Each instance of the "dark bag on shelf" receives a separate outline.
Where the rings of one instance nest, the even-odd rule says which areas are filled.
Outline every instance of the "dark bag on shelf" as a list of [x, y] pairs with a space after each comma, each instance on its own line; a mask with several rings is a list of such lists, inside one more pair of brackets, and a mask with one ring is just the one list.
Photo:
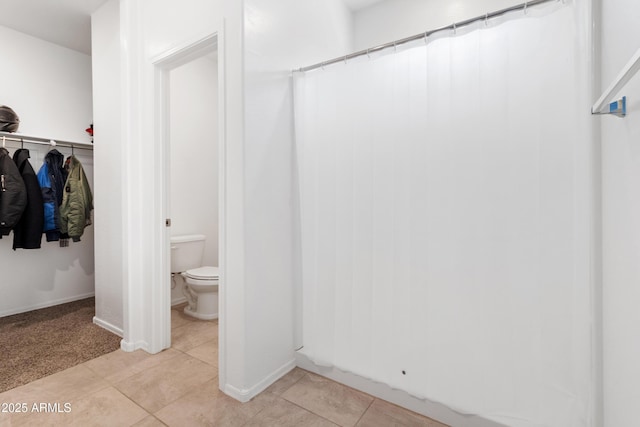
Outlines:
[[18, 129], [20, 120], [18, 116], [13, 109], [9, 107], [4, 105], [0, 105], [0, 131], [11, 132], [16, 132]]

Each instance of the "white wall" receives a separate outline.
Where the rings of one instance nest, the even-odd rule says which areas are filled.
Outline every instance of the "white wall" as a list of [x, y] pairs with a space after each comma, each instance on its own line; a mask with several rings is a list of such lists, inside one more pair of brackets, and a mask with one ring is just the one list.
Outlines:
[[[3, 56], [7, 59], [0, 68], [0, 80], [2, 84], [0, 103], [12, 107], [20, 117], [20, 133], [62, 140], [89, 142], [90, 139], [84, 130], [92, 123], [91, 86], [91, 58], [83, 54], [0, 26], [0, 39], [3, 43]], [[42, 249], [12, 251], [13, 234], [4, 237], [0, 242], [0, 266], [2, 273], [0, 284], [0, 316], [26, 311], [91, 296], [94, 292], [94, 261], [93, 238], [94, 226], [86, 228], [81, 242], [70, 242], [69, 248], [60, 248], [58, 242], [47, 242], [43, 235]], [[39, 170], [50, 147], [38, 145], [25, 144], [31, 155], [30, 161], [35, 171]], [[93, 152], [86, 150], [76, 150], [75, 154], [83, 164], [90, 183], [93, 179]], [[7, 147], [11, 154], [21, 145], [7, 141]], [[72, 154], [70, 149], [57, 147], [65, 156]]]
[[[156, 353], [168, 345], [170, 339], [169, 294], [166, 301], [158, 287], [169, 286], [168, 254], [164, 247], [163, 188], [163, 149], [157, 144], [156, 85], [158, 55], [167, 55], [209, 35], [217, 32], [221, 78], [225, 83], [219, 87], [224, 104], [219, 105], [225, 119], [220, 125], [225, 137], [219, 147], [228, 167], [220, 172], [227, 189], [221, 211], [222, 238], [228, 242], [219, 256], [221, 268], [220, 305], [220, 388], [239, 398], [245, 396], [246, 347], [244, 290], [244, 147], [243, 3], [233, 0], [213, 1], [199, 0], [177, 3], [170, 0], [156, 1], [111, 0], [93, 16], [93, 53], [96, 66], [94, 77], [96, 112], [96, 123], [110, 124], [109, 151], [96, 152], [96, 163], [102, 172], [104, 186], [109, 184], [107, 170], [118, 167], [118, 175], [110, 183], [114, 200], [106, 200], [95, 209], [110, 228], [105, 230], [95, 247], [106, 257], [97, 259], [100, 269], [96, 292], [102, 296], [102, 312], [113, 325], [122, 325], [123, 333], [122, 349], [130, 351], [140, 348]], [[176, 25], [176, 22], [189, 22], [188, 26]]]
[[0, 37], [6, 45], [3, 49], [7, 59], [0, 69], [0, 76], [3, 82], [2, 91], [2, 104], [11, 106], [18, 114], [21, 121], [19, 132], [22, 133], [88, 143], [90, 139], [85, 130], [92, 122], [91, 58], [84, 54], [30, 36], [5, 27], [0, 27]]
[[[122, 240], [121, 256], [105, 260], [103, 276], [122, 280], [124, 295], [122, 299], [124, 332], [123, 349], [143, 348], [154, 353], [162, 349], [165, 325], [152, 321], [164, 310], [156, 288], [166, 284], [161, 266], [163, 244], [159, 227], [164, 223], [160, 182], [162, 178], [162, 152], [157, 145], [156, 69], [154, 61], [212, 32], [219, 32], [219, 58], [221, 62], [224, 121], [220, 123], [224, 137], [219, 148], [227, 166], [220, 172], [226, 191], [221, 194], [221, 237], [226, 243], [221, 252], [220, 388], [241, 400], [248, 400], [293, 366], [294, 316], [294, 204], [292, 200], [292, 152], [293, 142], [290, 70], [297, 66], [351, 50], [350, 15], [338, 0], [316, 4], [311, 10], [292, 0], [265, 3], [253, 2], [192, 0], [178, 4], [170, 0], [120, 1], [119, 19], [112, 19], [110, 24], [94, 28], [94, 36], [101, 46], [94, 43], [94, 55], [99, 55], [111, 39], [122, 38], [119, 52], [121, 81], [96, 72], [94, 86], [120, 92], [121, 131], [120, 138], [109, 147], [121, 155], [114, 160], [106, 152], [96, 156], [96, 163], [105, 169], [119, 163], [123, 182], [114, 183], [121, 205], [101, 206], [101, 213], [117, 222], [122, 218], [122, 228], [113, 241]], [[113, 70], [119, 58], [114, 54], [103, 70]], [[105, 92], [97, 95], [96, 105], [112, 98]], [[117, 310], [118, 297], [114, 294], [109, 304]], [[105, 253], [111, 243], [102, 240], [99, 245]], [[111, 117], [103, 109], [100, 120], [107, 121]], [[189, 26], [178, 26], [175, 22], [189, 22]], [[106, 278], [99, 286], [108, 287]], [[115, 8], [113, 0], [106, 6]]]
[[247, 369], [246, 386], [254, 392], [267, 385], [264, 378], [273, 378], [293, 363], [297, 319], [294, 315], [296, 292], [298, 283], [294, 261], [297, 256], [295, 214], [297, 206], [293, 196], [293, 160], [294, 152], [292, 92], [290, 73], [292, 69], [344, 54], [352, 50], [351, 15], [340, 0], [317, 2], [302, 2], [295, 0], [277, 0], [271, 1], [245, 0], [245, 7], [245, 178], [245, 251], [246, 297]]
[[92, 44], [95, 147], [94, 154], [96, 160], [95, 175], [95, 264], [96, 322], [122, 336], [124, 326], [123, 287], [126, 248], [122, 234], [123, 220], [123, 197], [126, 187], [122, 176], [123, 159], [121, 125], [122, 118], [126, 111], [122, 107], [120, 101], [121, 82], [120, 39], [120, 10], [118, 1], [110, 1], [92, 15]]
[[[640, 400], [640, 342], [638, 338], [640, 329], [640, 196], [640, 98], [640, 74], [636, 76], [618, 95], [628, 95], [628, 116], [623, 119], [612, 117], [601, 117], [602, 129], [603, 248], [604, 302], [604, 405], [605, 427], [637, 425], [637, 416], [634, 409]], [[607, 88], [623, 67], [640, 46], [638, 42], [640, 38], [640, 4], [633, 0], [602, 0], [602, 77], [601, 81], [603, 89]]]
[[[154, 58], [184, 42], [217, 31], [220, 27], [221, 18], [219, 2], [193, 0], [189, 2], [110, 0], [92, 16], [96, 145], [103, 142], [95, 154], [97, 174], [96, 186], [110, 190], [96, 204], [96, 216], [103, 218], [96, 244], [96, 278], [97, 314], [104, 326], [122, 330], [124, 350], [142, 348], [154, 352], [161, 350], [164, 341], [155, 337], [167, 335], [166, 325], [155, 320], [164, 310], [158, 287], [169, 286], [168, 262], [166, 273], [159, 262], [164, 252], [164, 241], [155, 239], [159, 227], [164, 227], [164, 207], [162, 197], [155, 197], [162, 189], [163, 169], [156, 166], [158, 159], [164, 159], [162, 146], [157, 143], [155, 112], [155, 75]], [[189, 22], [189, 26], [176, 25], [176, 22]]]
[[[102, 133], [106, 149], [96, 153], [96, 163], [101, 173], [100, 184], [110, 187], [113, 200], [107, 198], [95, 209], [107, 225], [96, 244], [97, 249], [104, 257], [97, 259], [100, 270], [96, 293], [102, 295], [98, 305], [109, 324], [122, 328], [123, 335], [122, 348], [129, 351], [140, 348], [156, 353], [170, 344], [170, 290], [168, 230], [165, 226], [164, 166], [169, 164], [163, 148], [157, 104], [158, 58], [222, 29], [221, 1], [192, 0], [178, 3], [170, 0], [156, 1], [111, 0], [93, 15], [93, 50], [96, 69], [94, 77], [96, 112], [96, 126], [100, 123], [111, 132]], [[241, 77], [240, 67], [229, 75]], [[226, 381], [222, 363], [220, 381]], [[233, 145], [241, 152], [241, 139]], [[221, 322], [221, 342], [226, 324]], [[230, 360], [241, 361], [240, 357], [231, 356]], [[229, 215], [237, 221], [242, 219], [236, 215]], [[175, 24], [188, 21], [188, 26]], [[236, 23], [242, 14], [237, 11]], [[243, 171], [240, 164], [234, 171]], [[240, 235], [234, 242], [243, 242]], [[236, 309], [240, 320], [243, 314]]]
[[387, 0], [354, 13], [354, 44], [355, 50], [361, 50], [431, 30], [447, 26], [461, 21], [522, 3], [522, 0], [459, 0], [455, 1], [445, 0]]
[[[197, 59], [170, 72], [170, 121], [171, 169], [170, 173], [171, 187], [171, 209], [170, 216], [172, 220], [171, 235], [204, 234], [206, 239], [202, 265], [218, 266], [218, 159], [217, 141], [218, 137], [217, 96], [218, 62], [214, 55]], [[172, 291], [172, 304], [186, 300], [181, 290], [184, 283], [183, 278], [177, 274], [175, 287]]]

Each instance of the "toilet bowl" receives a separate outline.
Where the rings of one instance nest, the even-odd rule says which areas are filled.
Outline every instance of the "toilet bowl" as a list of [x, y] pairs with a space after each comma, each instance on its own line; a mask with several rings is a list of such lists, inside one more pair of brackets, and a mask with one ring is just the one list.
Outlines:
[[180, 274], [184, 279], [183, 293], [187, 299], [188, 305], [184, 310], [184, 314], [203, 320], [218, 319], [218, 290], [219, 276], [218, 267], [210, 266], [202, 266], [202, 261], [205, 243], [205, 235], [196, 235], [171, 236], [171, 271], [172, 275]]
[[184, 313], [199, 319], [206, 320], [218, 319], [218, 280], [219, 282], [218, 267], [205, 266], [193, 269], [180, 273], [185, 280], [186, 285], [183, 290], [189, 304], [184, 308]]

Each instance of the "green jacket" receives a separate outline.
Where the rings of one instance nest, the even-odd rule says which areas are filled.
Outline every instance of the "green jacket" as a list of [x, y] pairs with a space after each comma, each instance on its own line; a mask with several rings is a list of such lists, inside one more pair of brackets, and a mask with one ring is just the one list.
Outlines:
[[91, 224], [91, 212], [93, 209], [93, 199], [90, 187], [81, 164], [74, 156], [70, 156], [67, 160], [65, 167], [68, 172], [68, 176], [64, 188], [62, 204], [60, 205], [61, 229], [61, 233], [68, 233], [69, 237], [75, 242], [79, 241], [84, 231], [85, 227]]

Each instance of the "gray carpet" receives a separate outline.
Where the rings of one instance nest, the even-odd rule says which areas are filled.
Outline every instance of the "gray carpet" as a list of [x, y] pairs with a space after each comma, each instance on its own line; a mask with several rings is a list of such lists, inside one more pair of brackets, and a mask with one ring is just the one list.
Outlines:
[[120, 347], [121, 338], [92, 323], [95, 310], [94, 297], [56, 306], [0, 318], [0, 392], [5, 391], [68, 368], [113, 351]]

